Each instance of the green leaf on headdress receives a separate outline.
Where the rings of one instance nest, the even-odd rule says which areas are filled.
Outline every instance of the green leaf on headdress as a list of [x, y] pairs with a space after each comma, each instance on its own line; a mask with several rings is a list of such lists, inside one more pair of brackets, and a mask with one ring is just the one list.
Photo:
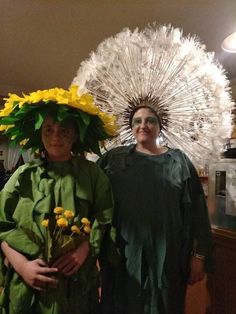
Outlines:
[[8, 128], [7, 133], [11, 136], [9, 137], [16, 136], [19, 134], [19, 129], [15, 127], [9, 129]]
[[35, 129], [35, 130], [39, 130], [41, 127], [44, 120], [45, 116], [40, 113], [39, 112], [36, 116]]
[[27, 103], [24, 104], [24, 105], [14, 112], [13, 112], [15, 116], [20, 115], [23, 113], [24, 114], [34, 109], [35, 108], [31, 106]]
[[15, 123], [15, 118], [13, 117], [7, 116], [9, 117], [3, 117], [1, 120], [1, 124], [6, 125], [10, 125]]
[[79, 137], [82, 144], [84, 141], [85, 136], [87, 131], [87, 125], [85, 124], [81, 121], [81, 117], [79, 115], [78, 119], [79, 117], [77, 124], [79, 128]]
[[80, 115], [84, 123], [84, 124], [88, 126], [90, 123], [90, 116], [86, 113], [82, 111], [80, 111]]
[[57, 118], [57, 121], [60, 122], [61, 122], [68, 118], [70, 112], [70, 108], [69, 108], [66, 106], [59, 106], [59, 104], [56, 108], [57, 110], [58, 111], [54, 113], [56, 113], [55, 118]]

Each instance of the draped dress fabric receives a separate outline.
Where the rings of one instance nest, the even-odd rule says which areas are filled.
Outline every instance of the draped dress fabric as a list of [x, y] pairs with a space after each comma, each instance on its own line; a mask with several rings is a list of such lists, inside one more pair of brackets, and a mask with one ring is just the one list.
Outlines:
[[90, 253], [85, 262], [77, 274], [69, 277], [59, 276], [59, 284], [56, 289], [49, 288], [44, 292], [38, 292], [27, 286], [19, 275], [11, 268], [5, 268], [3, 261], [4, 257], [2, 253], [0, 259], [2, 276], [0, 285], [5, 286], [0, 301], [0, 309], [4, 308], [3, 313], [20, 314], [34, 313], [57, 314], [73, 313], [84, 314], [97, 314], [98, 290], [98, 273], [96, 265], [96, 258], [99, 253], [105, 225], [110, 225], [112, 217], [113, 199], [108, 178], [97, 165], [82, 158], [76, 158], [69, 161], [45, 163], [41, 161], [35, 161], [21, 166], [12, 176], [0, 194], [0, 241], [5, 241], [13, 248], [31, 259], [42, 257], [42, 248], [37, 240], [37, 236], [44, 242], [46, 237], [46, 230], [41, 224], [46, 214], [50, 214], [56, 206], [61, 206], [66, 209], [73, 211], [78, 218], [86, 217], [92, 222], [92, 230], [90, 234]]
[[102, 272], [103, 274], [104, 288], [102, 302], [104, 313], [129, 314], [176, 314], [183, 313], [183, 308], [190, 253], [193, 247], [193, 241], [196, 241], [199, 254], [210, 256], [211, 241], [210, 228], [204, 195], [196, 172], [191, 162], [181, 151], [170, 149], [162, 155], [148, 155], [135, 151], [135, 146], [117, 148], [105, 154], [99, 162], [100, 166], [104, 169], [111, 181], [113, 189], [115, 205], [114, 214], [114, 225], [117, 229], [117, 244], [121, 257], [119, 268], [104, 263]]

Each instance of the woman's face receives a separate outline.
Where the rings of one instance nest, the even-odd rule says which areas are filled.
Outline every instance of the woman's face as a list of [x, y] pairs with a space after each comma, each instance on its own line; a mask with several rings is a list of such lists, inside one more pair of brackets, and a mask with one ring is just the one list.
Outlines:
[[132, 122], [132, 132], [138, 144], [152, 144], [156, 143], [156, 140], [160, 132], [160, 127], [158, 119], [152, 111], [147, 108], [141, 108], [137, 111], [136, 111], [133, 117]]
[[42, 127], [41, 136], [43, 144], [47, 152], [49, 160], [56, 161], [63, 161], [67, 160], [71, 158], [71, 150], [72, 146], [76, 139], [75, 128], [72, 126], [67, 125], [67, 126], [62, 125], [54, 121], [52, 117], [49, 116], [45, 118]]

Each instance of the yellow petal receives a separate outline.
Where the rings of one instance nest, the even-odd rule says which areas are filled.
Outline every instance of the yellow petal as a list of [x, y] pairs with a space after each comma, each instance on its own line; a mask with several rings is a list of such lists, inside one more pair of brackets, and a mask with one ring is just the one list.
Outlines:
[[64, 208], [60, 207], [55, 207], [54, 209], [54, 213], [57, 214], [62, 214], [64, 210]]
[[66, 228], [68, 226], [68, 222], [67, 219], [63, 218], [59, 218], [57, 221], [57, 223], [58, 227], [62, 228]]
[[71, 227], [71, 231], [74, 233], [80, 234], [81, 232], [79, 227], [75, 225], [74, 225]]
[[90, 225], [90, 220], [89, 222], [88, 218], [84, 217], [81, 219], [81, 223], [86, 225]]
[[44, 219], [41, 223], [42, 226], [44, 227], [48, 227], [49, 223], [49, 219]]
[[83, 229], [86, 234], [89, 234], [91, 232], [91, 228], [87, 225], [85, 225]]
[[74, 217], [74, 212], [70, 210], [65, 210], [64, 215], [65, 218], [69, 219], [73, 217]]

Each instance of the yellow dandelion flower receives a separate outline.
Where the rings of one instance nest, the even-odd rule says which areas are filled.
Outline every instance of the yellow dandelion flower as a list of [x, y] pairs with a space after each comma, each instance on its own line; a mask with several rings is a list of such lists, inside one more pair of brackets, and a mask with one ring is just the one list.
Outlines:
[[85, 217], [84, 216], [81, 220], [81, 223], [86, 225], [90, 225], [90, 221]]
[[44, 227], [48, 227], [49, 223], [49, 219], [44, 219], [41, 223], [42, 226]]
[[65, 218], [69, 219], [74, 217], [74, 212], [70, 210], [65, 210], [64, 215]]
[[76, 225], [72, 225], [71, 227], [71, 231], [74, 233], [80, 234], [81, 233], [80, 228]]
[[59, 218], [57, 221], [57, 226], [61, 228], [66, 228], [68, 226], [68, 222], [67, 219], [63, 218]]
[[83, 229], [86, 234], [90, 234], [91, 230], [90, 226], [86, 225], [85, 225]]
[[58, 215], [63, 213], [64, 212], [64, 208], [62, 207], [55, 207], [53, 212], [56, 214], [58, 214]]

